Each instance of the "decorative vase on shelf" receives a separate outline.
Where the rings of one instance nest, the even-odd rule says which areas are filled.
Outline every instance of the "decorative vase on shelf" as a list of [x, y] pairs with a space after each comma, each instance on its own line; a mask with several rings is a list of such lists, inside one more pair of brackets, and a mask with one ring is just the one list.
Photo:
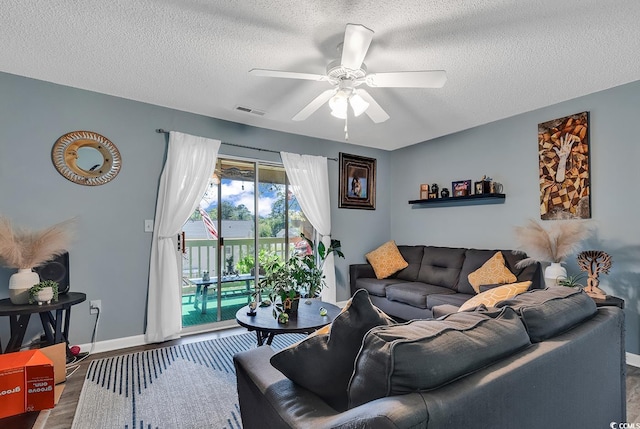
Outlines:
[[28, 268], [21, 268], [9, 278], [9, 297], [12, 304], [19, 305], [24, 305], [29, 303], [29, 289], [41, 281], [40, 280], [39, 275]]
[[553, 262], [545, 268], [544, 275], [544, 279], [546, 287], [550, 287], [559, 286], [558, 281], [567, 278], [567, 272], [565, 268], [559, 263]]

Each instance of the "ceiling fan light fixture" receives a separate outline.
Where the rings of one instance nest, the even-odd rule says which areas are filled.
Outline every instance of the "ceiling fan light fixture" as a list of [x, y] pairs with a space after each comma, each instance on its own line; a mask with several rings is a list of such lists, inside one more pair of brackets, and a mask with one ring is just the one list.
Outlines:
[[358, 117], [368, 109], [369, 103], [362, 98], [361, 96], [355, 93], [349, 98], [349, 103], [354, 112], [354, 116]]
[[337, 118], [341, 119], [345, 119], [347, 114], [348, 103], [349, 97], [344, 91], [340, 90], [329, 100], [329, 106], [331, 110], [331, 115]]

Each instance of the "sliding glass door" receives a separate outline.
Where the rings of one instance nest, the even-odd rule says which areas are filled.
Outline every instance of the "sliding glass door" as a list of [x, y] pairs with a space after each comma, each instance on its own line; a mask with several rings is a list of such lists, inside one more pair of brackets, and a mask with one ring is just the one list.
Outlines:
[[184, 226], [185, 239], [185, 251], [183, 261], [182, 308], [183, 330], [199, 330], [208, 324], [231, 323], [235, 321], [235, 312], [249, 302], [256, 283], [260, 277], [260, 263], [270, 258], [286, 259], [289, 253], [300, 246], [300, 232], [310, 237], [314, 233], [300, 210], [295, 198], [289, 191], [283, 166], [242, 159], [219, 158], [208, 188], [198, 208]]

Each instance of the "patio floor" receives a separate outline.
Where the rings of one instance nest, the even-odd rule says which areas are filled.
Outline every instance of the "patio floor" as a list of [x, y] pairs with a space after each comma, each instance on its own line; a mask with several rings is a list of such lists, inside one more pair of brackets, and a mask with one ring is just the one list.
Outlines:
[[[182, 297], [182, 323], [183, 327], [218, 322], [218, 315], [216, 302], [216, 298], [210, 296], [207, 303], [207, 313], [202, 315], [201, 308], [201, 303], [199, 303], [198, 308], [194, 308], [193, 295], [190, 296], [186, 295]], [[228, 299], [223, 298], [221, 312], [222, 315], [221, 320], [234, 320], [237, 310], [246, 305], [249, 300], [248, 296], [243, 297], [236, 297]]]

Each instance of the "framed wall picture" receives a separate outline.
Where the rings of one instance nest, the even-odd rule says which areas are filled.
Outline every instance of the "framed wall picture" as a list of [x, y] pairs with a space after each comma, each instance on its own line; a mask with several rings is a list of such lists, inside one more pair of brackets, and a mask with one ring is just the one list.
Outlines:
[[376, 174], [376, 159], [353, 155], [339, 152], [339, 208], [346, 208], [375, 210]]
[[461, 180], [463, 181], [458, 181], [452, 182], [452, 186], [453, 196], [456, 197], [463, 196], [467, 196], [471, 194], [471, 180]]
[[538, 124], [539, 173], [540, 193], [540, 214], [542, 220], [569, 219], [584, 219], [591, 218], [590, 203], [590, 165], [589, 112], [586, 111]]

